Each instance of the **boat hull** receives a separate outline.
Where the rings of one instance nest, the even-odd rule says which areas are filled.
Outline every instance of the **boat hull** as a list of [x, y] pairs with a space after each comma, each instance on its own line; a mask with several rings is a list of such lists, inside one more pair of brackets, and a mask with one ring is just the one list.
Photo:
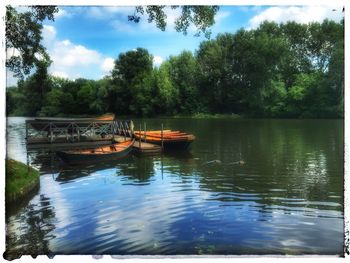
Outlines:
[[[101, 154], [93, 153], [84, 154], [79, 151], [73, 152], [75, 151], [59, 151], [55, 153], [61, 158], [61, 159], [67, 163], [72, 164], [78, 164], [96, 162], [115, 160], [126, 156], [132, 151], [133, 147], [134, 140], [129, 142], [131, 143], [124, 149], [120, 151], [105, 153]], [[88, 149], [84, 151], [92, 151], [95, 149]]]
[[[164, 140], [163, 143], [163, 146], [165, 150], [172, 149], [170, 150], [175, 150], [179, 149], [180, 150], [184, 149], [188, 149], [193, 141], [170, 141]], [[161, 141], [151, 141], [147, 140], [147, 142], [153, 143], [159, 145], [161, 145], [162, 144]]]
[[136, 139], [136, 140], [140, 140], [140, 136], [142, 141], [148, 142], [153, 144], [162, 145], [162, 142], [165, 150], [170, 149], [187, 149], [195, 139], [195, 136], [191, 134], [181, 133], [183, 132], [167, 130], [166, 132], [163, 132], [163, 136], [160, 131], [147, 131], [145, 136], [144, 132], [135, 131], [134, 135]]

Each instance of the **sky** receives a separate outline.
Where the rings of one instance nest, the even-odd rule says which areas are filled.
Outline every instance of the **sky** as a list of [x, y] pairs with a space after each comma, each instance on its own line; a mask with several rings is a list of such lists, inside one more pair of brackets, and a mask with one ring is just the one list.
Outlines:
[[[139, 47], [146, 48], [154, 57], [154, 66], [158, 66], [165, 60], [173, 55], [177, 55], [186, 50], [194, 52], [199, 48], [200, 42], [206, 40], [204, 36], [197, 37], [193, 35], [197, 32], [193, 26], [190, 27], [186, 36], [174, 30], [174, 19], [180, 15], [180, 9], [166, 8], [167, 20], [167, 27], [164, 32], [157, 28], [154, 23], [148, 23], [146, 16], [141, 17], [141, 21], [137, 24], [128, 20], [128, 15], [134, 14], [135, 7], [131, 6], [59, 6], [59, 11], [55, 16], [55, 21], [44, 21], [42, 30], [43, 42], [53, 62], [49, 69], [49, 73], [55, 76], [71, 79], [84, 78], [97, 80], [109, 74], [113, 67], [114, 61], [120, 53], [133, 50]], [[266, 20], [278, 22], [296, 21], [301, 23], [322, 22], [325, 18], [338, 21], [343, 18], [342, 6], [226, 6], [221, 6], [215, 17], [215, 23], [211, 28], [212, 33], [211, 38], [215, 38], [218, 34], [227, 32], [234, 33], [239, 29], [253, 29], [258, 27], [260, 23]], [[17, 80], [7, 71], [7, 86], [15, 85]]]

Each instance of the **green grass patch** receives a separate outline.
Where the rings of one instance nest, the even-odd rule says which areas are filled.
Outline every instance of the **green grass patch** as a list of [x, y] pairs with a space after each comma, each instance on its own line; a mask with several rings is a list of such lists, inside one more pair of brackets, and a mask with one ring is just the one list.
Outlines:
[[29, 192], [38, 184], [39, 180], [39, 172], [31, 167], [17, 161], [10, 159], [6, 159], [6, 183], [5, 192], [6, 202], [16, 201], [19, 198], [21, 198]]

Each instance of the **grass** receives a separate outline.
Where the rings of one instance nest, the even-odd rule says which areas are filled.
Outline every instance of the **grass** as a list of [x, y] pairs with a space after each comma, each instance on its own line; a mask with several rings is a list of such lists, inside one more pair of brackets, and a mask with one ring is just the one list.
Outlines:
[[39, 172], [36, 170], [24, 164], [17, 161], [10, 159], [6, 159], [6, 183], [5, 192], [6, 202], [14, 201], [23, 197], [29, 192], [38, 184], [39, 180]]

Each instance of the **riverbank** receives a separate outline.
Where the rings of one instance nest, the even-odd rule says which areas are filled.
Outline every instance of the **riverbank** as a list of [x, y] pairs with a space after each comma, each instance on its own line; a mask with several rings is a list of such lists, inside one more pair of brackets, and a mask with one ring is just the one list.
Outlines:
[[33, 168], [26, 165], [17, 161], [10, 159], [6, 159], [6, 178], [5, 197], [6, 203], [10, 203], [18, 201], [22, 199], [34, 189], [38, 186], [39, 182], [39, 172]]

